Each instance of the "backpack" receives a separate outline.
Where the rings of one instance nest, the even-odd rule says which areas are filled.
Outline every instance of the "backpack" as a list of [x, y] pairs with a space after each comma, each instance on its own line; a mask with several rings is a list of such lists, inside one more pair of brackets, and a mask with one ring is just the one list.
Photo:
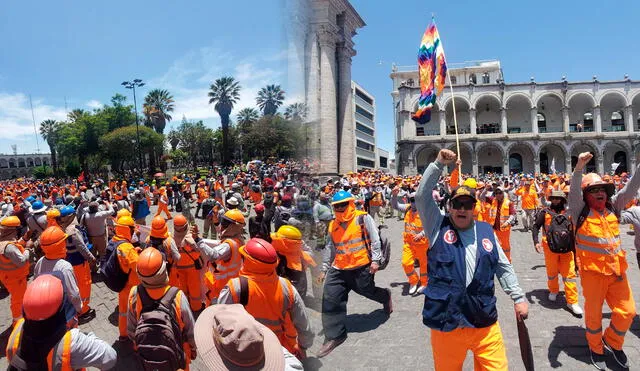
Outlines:
[[[73, 252], [67, 252], [66, 260], [73, 266], [82, 265], [85, 261], [85, 259], [79, 251]], [[86, 227], [78, 225], [74, 227], [81, 233], [83, 242], [87, 247], [87, 249], [91, 251], [93, 246], [90, 242], [87, 234]], [[67, 239], [67, 247], [73, 242], [74, 235], [70, 235]]]
[[137, 354], [144, 370], [156, 371], [184, 369], [186, 365], [181, 332], [172, 303], [180, 290], [175, 287], [171, 287], [160, 300], [152, 300], [142, 285], [137, 285], [137, 291], [141, 304], [141, 310], [134, 334], [134, 339], [137, 350]]
[[[382, 236], [380, 227], [379, 230], [380, 246], [382, 255], [379, 266], [379, 270], [384, 270], [387, 266], [390, 260], [391, 246], [390, 242], [387, 238]], [[358, 218], [358, 223], [361, 227], [362, 237], [363, 241], [367, 241], [366, 236], [366, 229], [364, 225], [364, 215], [360, 215]], [[367, 248], [369, 251], [370, 258], [371, 256], [371, 247], [367, 242]]]
[[121, 292], [125, 287], [129, 277], [129, 274], [123, 271], [119, 263], [117, 251], [118, 246], [127, 241], [116, 241], [110, 240], [107, 246], [105, 256], [101, 265], [101, 269], [104, 276], [104, 283], [109, 289], [115, 292]]
[[278, 217], [274, 219], [274, 224], [276, 231], [283, 225], [284, 225], [288, 224], [289, 220], [291, 217], [291, 209], [280, 206], [277, 206], [276, 209], [278, 211], [277, 216]]
[[543, 211], [551, 216], [551, 221], [548, 227], [543, 224], [543, 228], [548, 246], [551, 252], [556, 253], [566, 253], [574, 250], [575, 236], [573, 229], [573, 225], [566, 214], [556, 213], [548, 209]]

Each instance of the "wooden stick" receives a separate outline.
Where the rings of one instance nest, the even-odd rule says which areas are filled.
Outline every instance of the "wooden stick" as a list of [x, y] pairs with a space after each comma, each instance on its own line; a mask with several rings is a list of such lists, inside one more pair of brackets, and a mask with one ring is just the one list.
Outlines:
[[[454, 123], [455, 132], [456, 140], [456, 148], [458, 156], [461, 161], [461, 156], [459, 140], [457, 120], [455, 105], [455, 99], [452, 86], [449, 70], [447, 68], [447, 72], [448, 86], [449, 84], [452, 100], [452, 104]], [[458, 169], [458, 184], [462, 184], [461, 164]], [[446, 57], [445, 62], [446, 64]]]

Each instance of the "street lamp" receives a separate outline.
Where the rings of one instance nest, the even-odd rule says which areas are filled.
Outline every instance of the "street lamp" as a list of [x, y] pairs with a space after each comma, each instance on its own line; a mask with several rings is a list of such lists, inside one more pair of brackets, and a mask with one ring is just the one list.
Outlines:
[[134, 107], [136, 119], [136, 137], [138, 156], [139, 164], [139, 168], [142, 172], [142, 163], [143, 165], [141, 150], [139, 134], [139, 127], [136, 96], [135, 89], [137, 87], [141, 87], [145, 85], [141, 79], [135, 79], [132, 81], [124, 81], [121, 85], [128, 89], [132, 89], [133, 91], [134, 103]]

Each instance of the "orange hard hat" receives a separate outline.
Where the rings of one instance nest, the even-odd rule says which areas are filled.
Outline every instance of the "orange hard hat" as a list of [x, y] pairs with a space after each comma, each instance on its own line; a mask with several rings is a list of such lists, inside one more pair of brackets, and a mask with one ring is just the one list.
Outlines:
[[148, 247], [141, 252], [138, 259], [137, 266], [137, 272], [142, 276], [146, 277], [150, 277], [156, 274], [160, 269], [164, 263], [162, 255], [157, 249], [152, 247]]
[[183, 226], [188, 224], [188, 222], [185, 216], [181, 214], [179, 214], [175, 216], [173, 220], [174, 227], [177, 226]]
[[257, 238], [252, 238], [245, 245], [241, 247], [239, 251], [245, 256], [249, 256], [259, 261], [264, 263], [271, 264], [276, 263], [278, 259], [277, 253], [274, 247], [270, 243], [265, 240]]
[[168, 229], [164, 218], [160, 216], [157, 216], [153, 218], [151, 228], [150, 236], [156, 238], [163, 238], [163, 239], [168, 237]]
[[20, 219], [16, 216], [8, 216], [1, 221], [0, 224], [3, 227], [20, 227], [21, 225]]
[[606, 190], [606, 191], [609, 196], [613, 195], [615, 186], [611, 183], [605, 182], [598, 174], [594, 173], [589, 173], [584, 175], [581, 182], [581, 188], [583, 192], [588, 190], [590, 188], [597, 186], [603, 186]]
[[223, 218], [235, 223], [244, 225], [245, 223], [244, 214], [243, 216], [242, 212], [236, 209], [231, 209], [224, 213]]
[[26, 319], [30, 320], [39, 321], [52, 317], [59, 309], [63, 302], [64, 294], [63, 284], [60, 279], [50, 274], [44, 274], [39, 276], [28, 285], [23, 298], [23, 309]]
[[60, 227], [56, 226], [50, 226], [43, 231], [40, 237], [40, 244], [43, 248], [46, 246], [51, 246], [56, 244], [66, 239], [68, 236]]

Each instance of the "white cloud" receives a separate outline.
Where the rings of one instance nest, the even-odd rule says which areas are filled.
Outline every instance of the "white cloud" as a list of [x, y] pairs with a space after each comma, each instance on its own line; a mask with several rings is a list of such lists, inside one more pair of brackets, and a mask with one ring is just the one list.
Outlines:
[[[12, 94], [0, 93], [0, 131], [3, 137], [11, 139], [34, 134], [33, 119], [28, 96], [21, 93]], [[63, 120], [67, 117], [63, 107], [57, 107], [46, 104], [41, 99], [35, 99], [33, 102], [33, 115], [35, 118], [37, 129], [41, 121], [48, 119]]]
[[100, 102], [96, 100], [89, 100], [85, 105], [90, 108], [93, 109], [98, 109], [103, 107], [103, 104]]

